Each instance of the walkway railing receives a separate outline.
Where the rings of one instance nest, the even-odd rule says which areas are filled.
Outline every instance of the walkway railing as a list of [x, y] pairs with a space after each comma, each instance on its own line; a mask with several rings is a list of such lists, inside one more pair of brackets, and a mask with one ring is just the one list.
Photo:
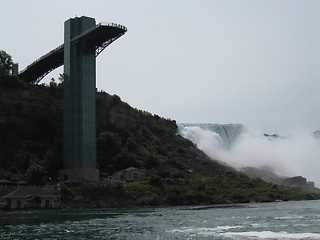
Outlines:
[[[63, 64], [63, 60], [64, 44], [62, 44], [48, 53], [42, 56], [38, 59], [29, 65], [23, 70], [18, 73], [21, 78], [27, 78], [23, 79], [33, 84], [37, 84], [49, 73], [55, 69]], [[97, 56], [109, 45], [114, 41], [123, 35], [128, 29], [124, 26], [119, 24], [102, 22], [98, 24], [71, 39], [71, 42], [74, 43], [81, 40], [86, 36], [90, 36], [91, 33], [102, 27], [108, 27], [117, 28], [122, 30], [114, 36], [106, 39], [103, 43], [96, 47], [95, 57]], [[52, 64], [49, 64], [50, 60]], [[27, 76], [32, 75], [34, 76]], [[26, 79], [31, 78], [33, 79]]]

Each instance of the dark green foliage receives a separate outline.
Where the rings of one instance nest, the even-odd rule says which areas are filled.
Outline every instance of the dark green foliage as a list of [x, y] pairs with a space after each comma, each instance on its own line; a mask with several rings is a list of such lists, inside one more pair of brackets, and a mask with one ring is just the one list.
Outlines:
[[149, 154], [146, 158], [146, 162], [145, 167], [148, 169], [152, 169], [152, 168], [156, 169], [156, 168], [160, 167], [161, 163], [160, 157], [158, 157], [155, 155], [150, 154], [150, 156]]
[[139, 149], [139, 145], [138, 144], [136, 141], [129, 137], [127, 140], [126, 145], [126, 147], [129, 151], [137, 153]]
[[[145, 181], [134, 183], [127, 183], [117, 182], [116, 184], [103, 187], [89, 188], [82, 187], [76, 188], [67, 188], [61, 198], [66, 206], [71, 207], [86, 207], [90, 206], [103, 207], [118, 207], [143, 205], [143, 206], [166, 205], [186, 205], [209, 204], [234, 203], [241, 203], [253, 201], [260, 202], [264, 202], [273, 201], [277, 199], [286, 200], [316, 199], [320, 197], [318, 193], [309, 194], [304, 193], [297, 189], [293, 189], [280, 186], [276, 190], [268, 184], [262, 181], [251, 180], [244, 176], [238, 176], [236, 179], [246, 186], [233, 187], [231, 186], [226, 188], [226, 184], [232, 184], [232, 179], [223, 179], [223, 184], [214, 178], [208, 178], [204, 177], [200, 179], [175, 179], [177, 178], [164, 179], [156, 175], [152, 175]], [[256, 185], [246, 188], [251, 181]]]
[[[2, 121], [0, 125], [0, 169], [3, 172], [8, 172], [12, 181], [27, 181], [26, 177], [27, 171], [31, 163], [37, 161], [41, 161], [47, 175], [45, 179], [57, 179], [58, 172], [62, 167], [62, 109], [57, 108], [55, 104], [59, 102], [59, 98], [51, 98], [48, 93], [49, 88], [42, 86], [29, 86], [25, 89], [1, 88], [0, 94], [5, 93], [13, 99], [0, 98], [0, 105], [1, 109], [10, 109], [9, 120]], [[26, 96], [35, 96], [32, 101], [36, 101], [36, 104], [29, 101]], [[10, 169], [16, 169], [17, 174], [13, 174]], [[38, 91], [41, 95], [37, 96]], [[6, 104], [8, 100], [10, 104]], [[41, 102], [44, 100], [48, 102]]]
[[114, 107], [115, 107], [121, 103], [121, 98], [117, 95], [113, 95], [112, 98], [111, 106]]
[[26, 88], [26, 83], [25, 83], [16, 76], [13, 76], [12, 73], [13, 62], [11, 56], [4, 51], [0, 50], [0, 87], [5, 88], [23, 89]]
[[[122, 102], [118, 96], [111, 96], [101, 93], [97, 98], [97, 109], [107, 108], [100, 117], [107, 122], [97, 122], [98, 127], [97, 138], [97, 163], [101, 176], [107, 177], [120, 170], [130, 167], [134, 167], [146, 169], [147, 177], [144, 181], [131, 183], [119, 182], [103, 187], [86, 187], [70, 188], [63, 186], [60, 192], [63, 205], [71, 207], [97, 207], [149, 205], [206, 204], [234, 202], [263, 201], [320, 198], [318, 194], [306, 194], [298, 190], [279, 186], [275, 187], [259, 179], [251, 179], [236, 171], [211, 160], [188, 140], [176, 135], [177, 127], [175, 121], [164, 119], [146, 112], [133, 109], [128, 105]], [[27, 87], [33, 90], [28, 93], [36, 95], [38, 90], [43, 94], [32, 107], [28, 106], [25, 101], [16, 100], [10, 109], [17, 121], [3, 121], [0, 125], [0, 178], [16, 181], [24, 180], [25, 174], [30, 183], [38, 184], [43, 183], [49, 179], [57, 180], [58, 172], [62, 167], [62, 88], [53, 82], [49, 87], [39, 86]], [[23, 90], [12, 90], [19, 97], [23, 95]], [[47, 103], [42, 103], [43, 99], [49, 99]]]
[[39, 162], [33, 161], [30, 165], [29, 169], [27, 171], [27, 179], [29, 184], [34, 185], [43, 185], [46, 181], [47, 173], [44, 166], [42, 166]]
[[46, 177], [53, 179], [58, 179], [58, 171], [63, 168], [63, 165], [61, 160], [62, 158], [62, 153], [54, 150], [52, 149], [50, 149], [44, 154], [43, 159], [43, 164], [46, 170], [48, 176]]
[[118, 170], [124, 169], [130, 167], [141, 167], [138, 163], [138, 156], [135, 154], [129, 151], [124, 151], [120, 153], [114, 158], [115, 165], [115, 169]]
[[163, 180], [160, 176], [154, 175], [152, 175], [149, 180], [149, 182], [152, 186], [159, 187], [163, 184]]
[[99, 134], [98, 133], [97, 142], [97, 146], [99, 150], [99, 155], [105, 159], [103, 160], [111, 159], [121, 152], [121, 139], [118, 133], [107, 131]]
[[5, 88], [21, 89], [25, 89], [27, 86], [27, 85], [24, 81], [20, 80], [17, 76], [8, 75], [6, 76], [2, 76], [0, 79], [0, 87]]
[[0, 78], [10, 75], [11, 73], [13, 63], [12, 61], [12, 57], [4, 51], [2, 50], [0, 50]]

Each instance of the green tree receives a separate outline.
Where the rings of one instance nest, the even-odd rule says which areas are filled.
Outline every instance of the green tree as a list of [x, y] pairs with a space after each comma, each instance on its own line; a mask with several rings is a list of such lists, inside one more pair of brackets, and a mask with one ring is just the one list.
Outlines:
[[121, 152], [121, 138], [118, 133], [116, 133], [107, 131], [99, 134], [97, 140], [98, 149], [99, 149], [104, 152], [107, 158], [111, 158], [117, 154]]
[[4, 51], [2, 50], [0, 50], [0, 83], [1, 87], [18, 89], [16, 88], [22, 89], [26, 87], [26, 83], [24, 82], [17, 76], [12, 75], [12, 71], [13, 63], [11, 56]]
[[110, 171], [109, 174], [111, 174], [113, 170], [111, 166], [114, 166], [116, 163], [114, 158], [117, 154], [121, 153], [121, 138], [118, 133], [116, 133], [107, 131], [99, 134], [98, 133], [97, 142], [97, 163], [99, 167], [100, 170], [105, 171]]
[[0, 50], [0, 76], [1, 78], [5, 76], [9, 76], [11, 74], [13, 63], [11, 56], [4, 51], [2, 50]]
[[43, 157], [42, 165], [45, 167], [48, 177], [55, 179], [58, 177], [58, 171], [63, 168], [63, 163], [61, 159], [61, 157], [58, 152], [51, 149], [48, 149]]
[[29, 167], [29, 163], [34, 162], [38, 160], [36, 156], [33, 154], [29, 152], [25, 151], [21, 151], [17, 153], [14, 158], [14, 162], [15, 166], [19, 166], [19, 167], [23, 172], [27, 171], [28, 167]]
[[35, 161], [31, 163], [28, 170], [27, 171], [27, 177], [29, 184], [41, 185], [44, 184], [46, 179], [47, 173], [44, 167]]

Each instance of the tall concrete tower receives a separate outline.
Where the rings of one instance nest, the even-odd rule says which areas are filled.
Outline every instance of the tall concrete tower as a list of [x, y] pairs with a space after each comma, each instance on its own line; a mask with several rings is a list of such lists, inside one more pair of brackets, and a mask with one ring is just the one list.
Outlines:
[[100, 23], [96, 25], [95, 19], [83, 16], [84, 17], [70, 19], [65, 22], [64, 37], [64, 43], [29, 65], [24, 70], [19, 73], [19, 77], [25, 81], [32, 84], [37, 84], [50, 72], [56, 68], [64, 64], [64, 121], [63, 125], [64, 159], [64, 167], [60, 172], [60, 178], [64, 181], [69, 180], [73, 182], [92, 181], [99, 181], [99, 172], [96, 165], [96, 78], [96, 58], [103, 50], [120, 37], [125, 34], [127, 28], [119, 24], [111, 23]]
[[95, 19], [87, 17], [76, 17], [65, 22], [64, 37], [64, 128], [64, 168], [60, 173], [63, 179], [76, 182], [91, 181], [98, 181], [99, 177], [99, 172], [96, 166], [96, 58], [95, 53], [96, 49], [95, 45], [91, 45], [84, 41], [74, 41], [75, 36], [79, 36], [88, 30], [96, 26]]

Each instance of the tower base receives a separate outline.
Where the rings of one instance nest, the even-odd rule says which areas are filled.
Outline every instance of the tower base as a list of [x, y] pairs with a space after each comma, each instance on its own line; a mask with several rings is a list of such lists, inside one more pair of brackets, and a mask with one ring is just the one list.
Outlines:
[[78, 183], [85, 182], [98, 182], [99, 180], [99, 170], [97, 169], [63, 169], [59, 171], [60, 179], [61, 181], [65, 181]]

